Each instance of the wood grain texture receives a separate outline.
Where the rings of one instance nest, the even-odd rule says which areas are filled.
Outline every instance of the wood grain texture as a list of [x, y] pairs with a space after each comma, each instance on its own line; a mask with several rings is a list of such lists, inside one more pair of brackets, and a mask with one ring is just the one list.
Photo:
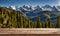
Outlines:
[[54, 28], [55, 29], [51, 28], [39, 28], [41, 29], [37, 28], [0, 28], [0, 34], [60, 34], [60, 29]]
[[48, 34], [42, 34], [44, 35], [40, 34], [39, 34], [37, 35], [24, 35], [27, 36], [60, 36], [58, 33], [58, 35], [56, 34], [50, 34], [46, 35]]
[[0, 34], [0, 36], [25, 36], [23, 35], [19, 34], [21, 35], [17, 34], [2, 34], [4, 35]]
[[28, 34], [24, 35], [26, 34], [20, 35], [22, 34], [2, 34], [4, 35], [0, 34], [0, 36], [60, 36], [60, 34], [56, 35], [58, 34], [42, 34], [44, 35], [40, 34], [36, 35], [37, 34], [31, 34], [33, 35]]

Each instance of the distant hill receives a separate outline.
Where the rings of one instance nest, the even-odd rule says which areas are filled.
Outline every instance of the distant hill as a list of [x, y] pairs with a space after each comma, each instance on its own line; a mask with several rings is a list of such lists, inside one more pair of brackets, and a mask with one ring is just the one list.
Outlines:
[[22, 27], [29, 28], [30, 27], [30, 23], [33, 24], [33, 22], [28, 19], [28, 18], [23, 15], [25, 14], [18, 12], [20, 11], [17, 11], [3, 7], [0, 7], [0, 27], [5, 28], [24, 28]]
[[[19, 11], [18, 11], [4, 7], [0, 7], [0, 28], [60, 28], [59, 22], [60, 18], [59, 20], [60, 17], [58, 17], [57, 22], [58, 22], [55, 27], [54, 22], [53, 24], [50, 18], [47, 18], [45, 22], [42, 22], [40, 21], [41, 19], [40, 20], [41, 16], [41, 14], [38, 15], [35, 20], [37, 21], [31, 22], [33, 21], [29, 18], [31, 17], [26, 16], [23, 12]], [[47, 11], [42, 12], [40, 13], [44, 13], [44, 12], [46, 13], [44, 14], [50, 15], [51, 13], [52, 12], [47, 13]], [[44, 15], [42, 15], [42, 16], [46, 16]], [[29, 14], [30, 14], [30, 13], [29, 12]], [[34, 15], [34, 14], [33, 13], [33, 15]], [[33, 19], [34, 19], [34, 18], [33, 17]]]

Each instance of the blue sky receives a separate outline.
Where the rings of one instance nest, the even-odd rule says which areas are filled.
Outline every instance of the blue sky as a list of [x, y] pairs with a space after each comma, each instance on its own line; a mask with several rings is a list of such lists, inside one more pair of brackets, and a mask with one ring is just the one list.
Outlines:
[[21, 6], [25, 4], [26, 5], [35, 5], [33, 6], [40, 5], [52, 5], [50, 6], [55, 5], [59, 5], [60, 3], [59, 4], [60, 0], [0, 0], [0, 5], [7, 6], [14, 5]]

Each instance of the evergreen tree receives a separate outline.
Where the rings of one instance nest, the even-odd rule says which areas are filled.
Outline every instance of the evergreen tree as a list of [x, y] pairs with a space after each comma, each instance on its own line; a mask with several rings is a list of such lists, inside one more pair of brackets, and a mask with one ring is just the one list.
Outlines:
[[60, 15], [59, 17], [58, 15], [57, 20], [56, 28], [60, 28]]
[[49, 22], [52, 21], [48, 18], [46, 22], [46, 28], [49, 28], [51, 23]]
[[30, 20], [28, 20], [28, 28], [31, 28]]
[[42, 28], [45, 28], [45, 22], [41, 22], [42, 26]]
[[53, 28], [54, 27], [52, 22], [51, 19], [47, 19], [46, 24], [46, 28]]
[[50, 25], [49, 28], [55, 28], [54, 23], [53, 25], [52, 21], [50, 21]]
[[33, 27], [31, 28], [36, 28], [37, 26], [36, 20], [33, 24]]
[[40, 21], [40, 16], [38, 16], [37, 21], [37, 28], [41, 28], [42, 26], [41, 22]]

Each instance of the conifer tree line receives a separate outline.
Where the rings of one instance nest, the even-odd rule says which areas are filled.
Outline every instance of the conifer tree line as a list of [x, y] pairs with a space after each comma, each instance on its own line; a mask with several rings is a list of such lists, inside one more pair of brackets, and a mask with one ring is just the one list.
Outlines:
[[0, 6], [0, 28], [60, 28], [60, 16], [57, 17], [57, 23], [55, 27], [53, 22], [52, 24], [52, 20], [48, 18], [45, 22], [41, 22], [40, 19], [40, 15], [37, 16], [37, 21], [33, 22], [32, 23], [32, 19], [31, 21], [28, 17], [24, 17], [23, 13], [22, 13], [18, 11], [13, 10], [5, 8], [1, 8]]

